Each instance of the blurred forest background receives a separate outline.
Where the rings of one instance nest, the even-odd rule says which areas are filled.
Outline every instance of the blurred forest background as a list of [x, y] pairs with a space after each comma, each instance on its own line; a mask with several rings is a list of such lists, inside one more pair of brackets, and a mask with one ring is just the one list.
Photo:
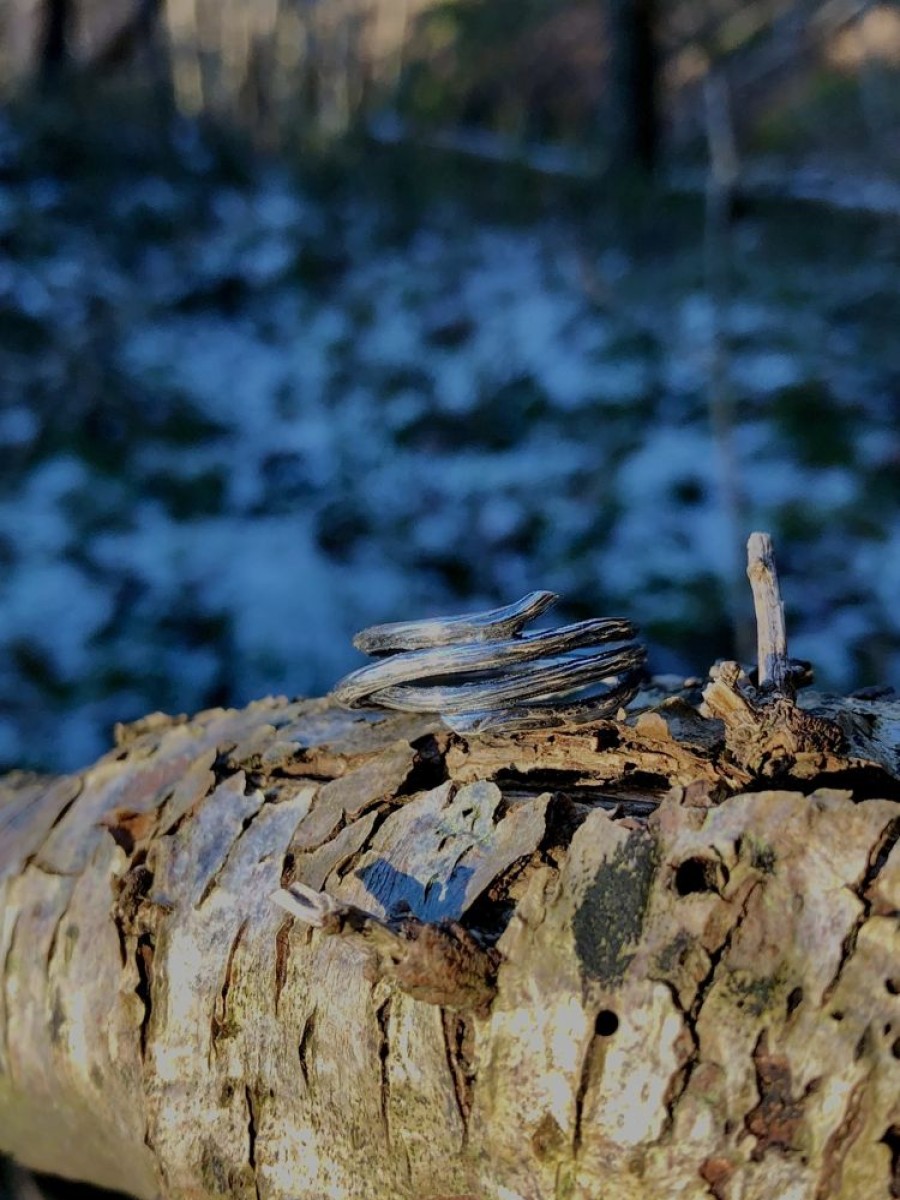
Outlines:
[[714, 657], [749, 653], [750, 607], [741, 556], [749, 529], [771, 529], [785, 580], [793, 653], [813, 661], [822, 687], [847, 690], [898, 680], [900, 661], [900, 4], [830, 0], [2, 0], [0, 29], [0, 765], [60, 769], [81, 766], [109, 745], [109, 726], [156, 709], [179, 712], [276, 693], [320, 693], [358, 661], [349, 638], [366, 623], [504, 603], [537, 586], [563, 593], [565, 616], [631, 615], [652, 642], [654, 670], [702, 674]]

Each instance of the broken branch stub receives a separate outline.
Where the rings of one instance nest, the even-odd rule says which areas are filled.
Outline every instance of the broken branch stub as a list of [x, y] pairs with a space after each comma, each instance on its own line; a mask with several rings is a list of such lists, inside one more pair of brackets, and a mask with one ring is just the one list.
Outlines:
[[735, 763], [757, 778], [776, 779], [792, 773], [808, 779], [835, 769], [836, 762], [850, 756], [852, 749], [848, 741], [848, 725], [842, 725], [823, 712], [811, 711], [795, 703], [795, 685], [804, 673], [802, 667], [788, 658], [786, 627], [771, 538], [767, 533], [753, 532], [748, 541], [748, 577], [752, 587], [757, 623], [758, 645], [757, 684], [754, 688], [739, 663], [725, 661], [710, 669], [710, 682], [704, 690], [701, 713], [723, 721], [726, 746]]
[[772, 542], [769, 533], [755, 532], [750, 535], [747, 546], [748, 560], [747, 574], [750, 582], [753, 596], [757, 630], [757, 661], [759, 690], [772, 690], [783, 695], [794, 696], [794, 687], [791, 666], [788, 656], [784, 606], [781, 598]]

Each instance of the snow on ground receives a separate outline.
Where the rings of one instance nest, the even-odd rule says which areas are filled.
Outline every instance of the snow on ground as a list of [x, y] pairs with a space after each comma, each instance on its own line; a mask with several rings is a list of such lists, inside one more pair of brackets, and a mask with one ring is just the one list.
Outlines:
[[[7, 466], [0, 494], [0, 762], [68, 769], [105, 749], [110, 724], [156, 708], [181, 711], [270, 693], [320, 692], [359, 660], [349, 640], [366, 623], [503, 602], [538, 586], [564, 592], [570, 614], [622, 613], [646, 625], [660, 669], [703, 670], [711, 653], [729, 653], [727, 598], [735, 549], [751, 527], [771, 527], [780, 547], [796, 652], [817, 662], [825, 685], [838, 688], [898, 676], [900, 641], [896, 375], [861, 354], [869, 318], [850, 313], [830, 341], [811, 346], [808, 334], [828, 325], [814, 288], [797, 300], [746, 282], [719, 314], [703, 293], [656, 276], [617, 246], [595, 246], [592, 267], [614, 287], [603, 305], [583, 286], [584, 246], [558, 219], [509, 228], [436, 220], [399, 245], [378, 234], [378, 221], [359, 198], [336, 216], [273, 172], [252, 188], [214, 190], [206, 222], [188, 222], [178, 188], [153, 175], [113, 190], [107, 227], [68, 212], [65, 190], [48, 180], [0, 188], [0, 222], [22, 239], [0, 268], [2, 398], [0, 443]], [[730, 345], [727, 380], [734, 412], [729, 450], [710, 422], [706, 399], [717, 325]], [[733, 482], [742, 501], [739, 529], [722, 495]], [[820, 302], [834, 304], [840, 286], [831, 283]], [[861, 390], [877, 397], [860, 416]], [[738, 478], [722, 479], [731, 453]]]

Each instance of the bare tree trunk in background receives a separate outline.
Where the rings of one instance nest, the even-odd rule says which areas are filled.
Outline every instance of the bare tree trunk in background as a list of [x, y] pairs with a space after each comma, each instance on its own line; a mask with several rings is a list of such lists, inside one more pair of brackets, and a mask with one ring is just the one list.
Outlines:
[[[32, 1167], [117, 1188], [149, 1200], [598, 1200], [731, 1200], [889, 1200], [900, 1195], [900, 702], [795, 701], [770, 543], [754, 534], [748, 570], [760, 619], [761, 686], [754, 690], [735, 662], [718, 665], [703, 695], [665, 692], [621, 720], [504, 735], [454, 735], [435, 717], [342, 712], [326, 701], [272, 700], [188, 719], [154, 716], [117, 731], [117, 748], [78, 777], [0, 780], [0, 1149]], [[290, 914], [272, 902], [280, 887]]]
[[150, 50], [158, 29], [161, 0], [137, 0], [131, 15], [113, 34], [89, 63], [89, 69], [103, 72], [115, 69], [127, 63], [143, 50]]
[[619, 168], [651, 172], [657, 165], [660, 147], [660, 121], [658, 87], [659, 61], [656, 38], [658, 12], [656, 0], [609, 0], [611, 56], [612, 128], [614, 161]]
[[42, 12], [39, 58], [40, 78], [45, 85], [54, 85], [68, 62], [68, 46], [74, 20], [74, 11], [71, 0], [44, 0]]

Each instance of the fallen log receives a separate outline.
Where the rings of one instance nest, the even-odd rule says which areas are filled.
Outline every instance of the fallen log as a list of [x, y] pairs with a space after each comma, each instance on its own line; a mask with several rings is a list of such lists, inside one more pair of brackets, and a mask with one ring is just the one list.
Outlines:
[[266, 699], [243, 709], [172, 718], [157, 714], [116, 731], [116, 748], [85, 772], [56, 780], [12, 774], [0, 784], [0, 1149], [26, 1166], [150, 1198], [262, 1197], [266, 1200], [484, 1200], [709, 1199], [881, 1200], [900, 1195], [900, 710], [895, 699], [825, 699], [804, 688], [789, 661], [768, 543], [750, 545], [761, 642], [755, 683], [735, 664], [718, 664], [706, 686], [647, 686], [618, 715], [574, 726], [454, 733], [434, 714], [341, 710], [330, 700]]

